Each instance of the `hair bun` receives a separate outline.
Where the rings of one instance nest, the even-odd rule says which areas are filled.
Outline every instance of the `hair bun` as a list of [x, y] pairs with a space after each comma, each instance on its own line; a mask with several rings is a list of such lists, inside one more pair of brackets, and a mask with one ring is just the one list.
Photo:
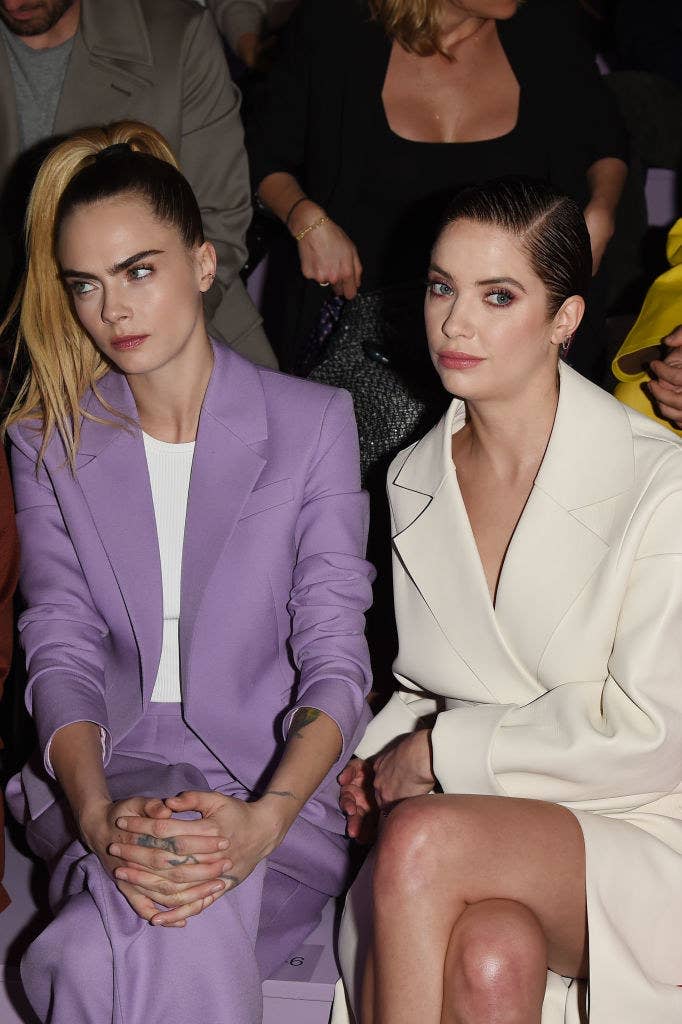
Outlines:
[[95, 156], [95, 160], [99, 162], [104, 159], [108, 159], [112, 156], [123, 155], [129, 155], [134, 152], [134, 151], [128, 142], [119, 142], [110, 145], [99, 151]]

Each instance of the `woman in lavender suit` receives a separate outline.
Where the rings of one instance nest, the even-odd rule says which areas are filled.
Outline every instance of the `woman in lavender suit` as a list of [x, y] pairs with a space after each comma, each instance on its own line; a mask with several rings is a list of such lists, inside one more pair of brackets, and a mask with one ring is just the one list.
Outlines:
[[39, 1019], [57, 1024], [162, 1021], [166, 1024], [253, 1024], [261, 1018], [261, 981], [315, 926], [324, 903], [345, 885], [346, 849], [335, 778], [365, 728], [369, 671], [363, 629], [373, 570], [364, 559], [368, 509], [359, 485], [357, 441], [350, 397], [340, 392], [258, 368], [207, 338], [201, 300], [215, 276], [215, 252], [203, 238], [197, 201], [162, 138], [145, 126], [130, 123], [79, 133], [52, 151], [37, 179], [28, 216], [28, 273], [15, 309], [21, 311], [18, 345], [30, 358], [29, 374], [8, 418], [22, 555], [21, 584], [27, 605], [19, 624], [29, 672], [27, 701], [39, 734], [39, 754], [9, 786], [10, 806], [26, 823], [30, 844], [49, 863], [54, 920], [30, 947], [21, 966], [25, 987]]

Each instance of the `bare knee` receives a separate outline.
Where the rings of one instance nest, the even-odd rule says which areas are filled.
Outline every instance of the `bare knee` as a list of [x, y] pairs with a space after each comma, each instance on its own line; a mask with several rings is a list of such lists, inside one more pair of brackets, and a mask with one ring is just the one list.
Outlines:
[[446, 962], [443, 1020], [466, 1024], [528, 1024], [535, 1021], [539, 1024], [547, 970], [547, 945], [543, 931], [535, 915], [522, 904], [507, 900], [490, 900], [468, 907], [454, 928]]
[[[436, 878], [442, 866], [442, 815], [437, 801], [430, 797], [415, 797], [403, 801], [392, 810], [385, 823], [378, 842], [373, 882], [375, 900], [391, 900], [408, 897], [418, 891], [424, 894], [424, 886]], [[449, 857], [454, 854], [450, 848]]]

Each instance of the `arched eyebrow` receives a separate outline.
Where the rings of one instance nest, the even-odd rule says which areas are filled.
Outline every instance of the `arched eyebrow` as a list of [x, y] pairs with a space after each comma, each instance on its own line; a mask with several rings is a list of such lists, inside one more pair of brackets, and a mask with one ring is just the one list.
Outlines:
[[[474, 283], [477, 287], [482, 286], [499, 285], [508, 284], [517, 288], [525, 294], [527, 294], [525, 287], [517, 280], [511, 277], [494, 277], [492, 278], [478, 280]], [[432, 262], [429, 267], [429, 271], [437, 273], [447, 279], [452, 281], [453, 279], [451, 274], [436, 264]]]
[[504, 284], [509, 284], [516, 287], [525, 294], [527, 293], [525, 287], [516, 279], [509, 277], [497, 277], [495, 278], [483, 279], [475, 282], [476, 286], [484, 286]]
[[[130, 256], [108, 268], [108, 273], [113, 276], [128, 269], [140, 260], [155, 255], [162, 254], [165, 250], [144, 250]], [[89, 272], [70, 269], [63, 269], [61, 273], [63, 278], [80, 278], [89, 279], [98, 276]]]

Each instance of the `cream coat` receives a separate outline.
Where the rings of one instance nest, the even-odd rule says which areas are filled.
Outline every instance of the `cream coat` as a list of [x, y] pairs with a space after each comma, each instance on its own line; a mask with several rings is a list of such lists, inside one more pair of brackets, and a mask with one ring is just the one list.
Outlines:
[[[444, 792], [516, 796], [562, 803], [576, 814], [585, 836], [590, 944], [589, 1024], [680, 1024], [682, 1017], [682, 901], [682, 449], [674, 435], [617, 402], [563, 365], [559, 405], [546, 454], [506, 555], [494, 609], [450, 456], [450, 437], [464, 422], [464, 404], [455, 400], [444, 418], [425, 438], [398, 456], [389, 470], [388, 490], [393, 524], [395, 598], [400, 647], [394, 667], [398, 690], [369, 726], [357, 754], [368, 757], [433, 714], [433, 768]], [[351, 1004], [356, 1001], [367, 922], [369, 870], [363, 870], [350, 894], [342, 926], [341, 953]], [[549, 972], [542, 1024], [579, 1024], [586, 987]], [[334, 1021], [346, 1016], [337, 1004]]]

